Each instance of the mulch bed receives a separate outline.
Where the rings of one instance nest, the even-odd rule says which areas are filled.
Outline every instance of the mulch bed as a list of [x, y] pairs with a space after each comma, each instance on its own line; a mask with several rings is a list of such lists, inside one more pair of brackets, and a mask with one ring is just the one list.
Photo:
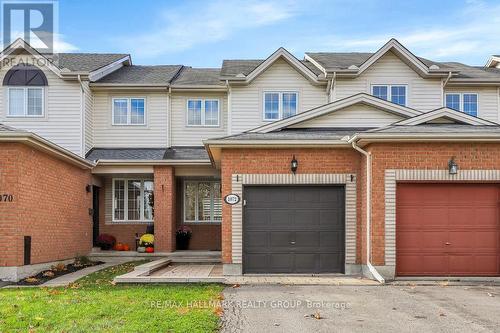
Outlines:
[[[64, 265], [57, 265], [58, 267], [54, 266], [50, 269], [45, 270], [37, 274], [21, 280], [14, 284], [25, 286], [34, 286], [42, 284], [48, 281], [61, 276], [78, 271], [85, 268], [102, 264], [105, 262], [100, 261], [96, 262], [91, 262], [83, 264], [70, 264]], [[47, 273], [51, 271], [53, 273]]]

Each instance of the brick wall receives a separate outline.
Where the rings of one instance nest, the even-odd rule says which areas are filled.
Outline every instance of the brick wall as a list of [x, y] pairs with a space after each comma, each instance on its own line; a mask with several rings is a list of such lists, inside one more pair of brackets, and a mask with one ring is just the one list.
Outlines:
[[32, 251], [31, 260], [32, 264], [47, 262], [71, 258], [77, 255], [85, 255], [90, 252], [92, 240], [92, 220], [88, 210], [92, 204], [92, 198], [91, 193], [87, 193], [85, 188], [90, 182], [90, 171], [81, 169], [73, 165], [21, 144], [9, 143], [1, 143], [0, 148], [0, 193], [9, 193], [15, 196], [13, 203], [0, 202], [0, 238], [3, 242], [0, 246], [0, 266], [15, 266], [22, 265], [24, 255], [23, 236], [32, 236]]
[[500, 144], [446, 143], [411, 143], [403, 144], [389, 143], [387, 144], [373, 144], [365, 148], [372, 152], [373, 170], [372, 215], [372, 260], [375, 265], [384, 265], [385, 229], [385, 186], [384, 181], [386, 169], [436, 169], [447, 170], [448, 161], [453, 155], [461, 170], [483, 169], [485, 170], [500, 169]]
[[[290, 162], [294, 154], [299, 164], [297, 173], [351, 173], [360, 175], [360, 164], [361, 158], [359, 153], [350, 148], [328, 149], [313, 148], [315, 149], [299, 148], [297, 149], [224, 149], [222, 152], [221, 167], [222, 185], [222, 195], [223, 197], [231, 192], [231, 176], [236, 173], [247, 174], [257, 174], [290, 173]], [[232, 258], [231, 253], [231, 206], [223, 203], [222, 244], [222, 254], [224, 263], [231, 263]], [[360, 187], [362, 182], [358, 181], [358, 207], [360, 207], [359, 193], [362, 192]], [[361, 209], [358, 209], [358, 224], [361, 223]], [[359, 246], [357, 248], [359, 262], [361, 252]]]
[[154, 166], [154, 193], [155, 197], [154, 204], [155, 246], [155, 251], [162, 252], [170, 252], [175, 250], [175, 227], [176, 221], [175, 206], [175, 191], [176, 193], [174, 168], [170, 166]]

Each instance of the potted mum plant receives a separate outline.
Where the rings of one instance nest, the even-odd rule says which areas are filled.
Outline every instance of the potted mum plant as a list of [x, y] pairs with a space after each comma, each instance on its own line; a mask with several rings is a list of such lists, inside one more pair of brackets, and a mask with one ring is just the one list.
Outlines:
[[98, 245], [101, 249], [102, 250], [108, 250], [112, 249], [115, 245], [116, 243], [116, 239], [114, 236], [107, 234], [100, 234], [97, 239], [97, 247]]
[[145, 234], [140, 237], [139, 243], [139, 247], [137, 249], [138, 252], [145, 252], [150, 253], [154, 252], [154, 235], [152, 234]]
[[179, 227], [176, 232], [176, 241], [177, 249], [180, 250], [187, 250], [189, 246], [189, 241], [192, 235], [192, 231], [188, 226], [182, 225], [184, 226]]

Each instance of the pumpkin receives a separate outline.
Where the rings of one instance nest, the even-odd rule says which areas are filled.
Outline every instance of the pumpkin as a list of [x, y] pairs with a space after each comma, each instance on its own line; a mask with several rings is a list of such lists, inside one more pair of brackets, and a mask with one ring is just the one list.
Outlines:
[[130, 250], [130, 246], [127, 244], [123, 244], [123, 251], [129, 251]]
[[154, 252], [154, 248], [152, 247], [147, 247], [146, 249], [146, 253], [153, 253]]
[[116, 244], [114, 249], [117, 251], [123, 251], [123, 246], [125, 246], [121, 243], [118, 243]]

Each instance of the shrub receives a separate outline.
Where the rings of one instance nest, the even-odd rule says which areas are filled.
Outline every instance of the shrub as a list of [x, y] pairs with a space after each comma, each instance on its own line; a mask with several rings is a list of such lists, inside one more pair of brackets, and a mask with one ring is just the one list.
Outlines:
[[97, 245], [103, 250], [109, 250], [113, 248], [116, 243], [116, 239], [114, 236], [107, 234], [100, 234], [97, 240]]

